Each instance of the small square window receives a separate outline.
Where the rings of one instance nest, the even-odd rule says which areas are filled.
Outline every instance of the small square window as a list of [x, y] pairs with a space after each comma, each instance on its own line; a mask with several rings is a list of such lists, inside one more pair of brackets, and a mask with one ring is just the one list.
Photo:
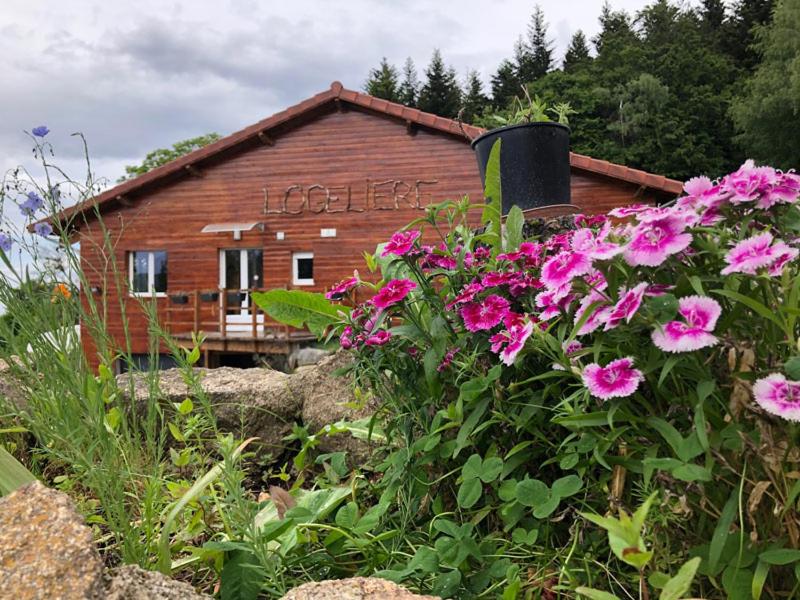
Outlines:
[[163, 251], [135, 251], [129, 253], [129, 281], [131, 293], [138, 295], [165, 295], [167, 290], [167, 253]]
[[313, 253], [307, 252], [297, 252], [293, 254], [293, 285], [314, 285], [314, 274]]

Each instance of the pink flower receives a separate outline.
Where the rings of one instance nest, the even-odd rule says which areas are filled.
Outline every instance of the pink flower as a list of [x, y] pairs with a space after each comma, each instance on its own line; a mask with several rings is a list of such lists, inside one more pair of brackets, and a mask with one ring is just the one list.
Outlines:
[[567, 284], [558, 288], [550, 289], [541, 292], [536, 296], [535, 301], [536, 306], [544, 309], [539, 315], [539, 319], [544, 320], [548, 320], [559, 315], [562, 311], [566, 311], [574, 296], [570, 294], [571, 288], [571, 284]]
[[632, 238], [624, 250], [624, 258], [629, 265], [659, 266], [670, 256], [686, 249], [692, 241], [692, 235], [683, 232], [687, 224], [680, 217], [668, 216], [663, 218], [649, 222], [639, 224], [633, 231]]
[[765, 232], [738, 242], [727, 254], [724, 259], [728, 265], [721, 270], [721, 274], [742, 273], [753, 275], [760, 269], [768, 267], [777, 261], [782, 262], [779, 271], [786, 263], [796, 257], [795, 251], [784, 243], [779, 241], [772, 247], [773, 237], [769, 232]]
[[459, 347], [454, 347], [449, 349], [442, 361], [437, 367], [437, 371], [442, 372], [448, 368], [451, 364], [454, 357], [459, 350]]
[[486, 287], [496, 287], [508, 284], [516, 278], [516, 273], [506, 272], [491, 271], [486, 273], [482, 276], [481, 281], [482, 285]]
[[653, 331], [651, 337], [654, 344], [663, 351], [675, 353], [692, 351], [718, 344], [718, 338], [712, 334], [721, 313], [721, 307], [714, 299], [702, 296], [690, 296], [679, 299], [679, 313], [685, 321], [670, 321], [660, 328]]
[[472, 301], [477, 294], [481, 292], [484, 288], [483, 284], [477, 281], [473, 281], [462, 288], [460, 293], [451, 301], [446, 306], [447, 309], [451, 309], [457, 305]]
[[623, 207], [619, 207], [611, 210], [608, 214], [613, 217], [622, 218], [626, 218], [647, 210], [651, 207], [647, 206], [649, 205], [637, 204], [627, 206]]
[[552, 289], [561, 287], [569, 283], [575, 277], [589, 273], [592, 269], [592, 262], [589, 256], [583, 252], [562, 251], [548, 259], [541, 268], [541, 280], [547, 288]]
[[387, 343], [392, 336], [392, 334], [387, 330], [382, 329], [374, 333], [367, 338], [364, 343], [368, 346], [381, 346]]
[[605, 400], [617, 397], [624, 397], [632, 395], [638, 387], [640, 382], [644, 380], [643, 374], [638, 370], [633, 368], [633, 358], [625, 357], [613, 361], [602, 367], [596, 363], [589, 364], [584, 369], [582, 375], [583, 383], [593, 396]]
[[604, 330], [607, 331], [616, 327], [622, 321], [629, 322], [639, 308], [648, 285], [647, 283], [641, 283], [630, 290], [626, 290], [624, 287], [619, 290], [619, 300], [610, 310], [606, 318], [605, 323]]
[[576, 230], [573, 234], [571, 242], [571, 248], [576, 251], [587, 254], [591, 259], [600, 260], [606, 260], [612, 258], [621, 252], [622, 248], [618, 244], [606, 241], [606, 238], [610, 230], [610, 224], [606, 224], [600, 232], [596, 234], [591, 229], [585, 228]]
[[797, 258], [800, 253], [797, 248], [793, 248], [784, 243], [779, 241], [772, 247], [772, 251], [775, 257], [775, 261], [769, 268], [768, 272], [770, 276], [780, 276], [785, 265]]
[[354, 344], [352, 338], [353, 330], [351, 326], [346, 326], [343, 330], [340, 336], [340, 346], [344, 349], [348, 349], [352, 348]]
[[582, 299], [574, 316], [574, 323], [576, 324], [580, 321], [587, 310], [594, 304], [599, 302], [604, 303], [595, 307], [590, 315], [579, 329], [576, 335], [586, 335], [592, 332], [605, 323], [613, 307], [608, 305], [606, 296], [597, 291], [593, 290]]
[[409, 252], [413, 246], [415, 241], [420, 235], [420, 230], [410, 230], [403, 232], [397, 232], [391, 236], [390, 240], [386, 244], [381, 254], [382, 257], [392, 254], [399, 256], [402, 256]]
[[359, 281], [355, 276], [341, 281], [333, 286], [325, 295], [326, 298], [332, 300], [337, 300], [342, 298], [345, 293], [357, 285], [358, 285]]
[[474, 332], [482, 330], [488, 330], [500, 323], [509, 311], [510, 304], [508, 300], [498, 295], [491, 295], [479, 303], [471, 303], [466, 305], [462, 308], [460, 314], [468, 331]]
[[514, 324], [506, 330], [500, 332], [491, 337], [489, 341], [492, 342], [491, 351], [500, 355], [502, 362], [508, 366], [512, 365], [525, 343], [532, 333], [534, 324], [530, 322]]
[[412, 281], [405, 279], [395, 279], [390, 281], [371, 299], [371, 303], [378, 309], [384, 309], [401, 301], [413, 290], [418, 286]]
[[787, 380], [783, 374], [775, 373], [756, 381], [753, 386], [753, 393], [756, 401], [765, 411], [791, 421], [800, 421], [800, 382]]

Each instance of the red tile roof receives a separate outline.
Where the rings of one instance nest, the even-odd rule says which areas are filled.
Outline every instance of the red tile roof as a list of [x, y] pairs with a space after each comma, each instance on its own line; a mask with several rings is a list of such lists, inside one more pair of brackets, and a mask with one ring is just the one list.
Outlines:
[[[328, 89], [284, 110], [230, 135], [103, 192], [90, 200], [78, 204], [61, 212], [60, 217], [65, 219], [120, 198], [132, 192], [143, 190], [152, 185], [189, 172], [192, 166], [222, 152], [233, 148], [330, 102], [344, 102], [379, 113], [402, 119], [409, 123], [453, 135], [467, 142], [484, 133], [484, 129], [439, 116], [344, 88], [340, 82], [334, 81]], [[672, 179], [575, 153], [570, 153], [570, 162], [572, 167], [676, 195], [682, 191], [682, 183]]]

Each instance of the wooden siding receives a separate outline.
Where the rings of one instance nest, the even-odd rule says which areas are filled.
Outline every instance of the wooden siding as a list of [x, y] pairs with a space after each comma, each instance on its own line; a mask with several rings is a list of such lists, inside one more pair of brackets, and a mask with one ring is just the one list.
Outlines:
[[[264, 187], [268, 189], [271, 210], [279, 207], [283, 192], [292, 186], [323, 186], [334, 191], [341, 203], [332, 205], [333, 210], [343, 207], [345, 188], [350, 185], [353, 207], [364, 208], [367, 182], [401, 181], [413, 187], [418, 182], [422, 182], [424, 204], [467, 195], [477, 201], [483, 196], [474, 155], [468, 144], [452, 136], [423, 129], [409, 130], [403, 121], [360, 110], [337, 111], [331, 107], [269, 139], [272, 145], [264, 143], [231, 155], [137, 197], [132, 195], [104, 212], [104, 222], [115, 242], [115, 261], [127, 275], [127, 253], [136, 250], [165, 250], [168, 254], [168, 294], [219, 288], [219, 250], [239, 248], [263, 248], [263, 288], [292, 287], [292, 252], [314, 252], [314, 286], [301, 288], [319, 292], [363, 266], [362, 252], [372, 250], [396, 230], [422, 213], [402, 200], [397, 211], [392, 199], [373, 192], [368, 202], [371, 208], [362, 212], [313, 212], [307, 208], [303, 215], [264, 214]], [[616, 206], [657, 199], [651, 196], [640, 196], [639, 186], [572, 168], [572, 200], [584, 213], [604, 212]], [[108, 277], [109, 267], [93, 248], [101, 240], [97, 223], [91, 220], [80, 230], [83, 265], [93, 285], [100, 287], [108, 298], [107, 330], [120, 343], [123, 339], [119, 300]], [[133, 353], [147, 353], [146, 321], [136, 302], [128, 302]], [[205, 234], [200, 230], [210, 223], [263, 222], [263, 229], [244, 232], [236, 242], [231, 233]], [[89, 363], [96, 364], [89, 332], [83, 332]], [[162, 316], [171, 307], [168, 297], [156, 299]], [[336, 229], [336, 238], [320, 238], [322, 228]], [[311, 202], [317, 208], [323, 192], [315, 188]], [[288, 207], [297, 208], [300, 196], [294, 193]], [[284, 240], [275, 239], [277, 232], [283, 232]], [[192, 328], [189, 321], [177, 329]]]

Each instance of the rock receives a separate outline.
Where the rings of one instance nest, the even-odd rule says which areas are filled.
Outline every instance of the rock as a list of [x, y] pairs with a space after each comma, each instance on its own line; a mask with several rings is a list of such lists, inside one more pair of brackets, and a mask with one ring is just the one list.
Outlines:
[[425, 595], [417, 595], [394, 583], [384, 579], [356, 577], [348, 579], [323, 581], [304, 584], [290, 591], [280, 600], [438, 600], [438, 597]]
[[288, 366], [290, 370], [294, 370], [298, 367], [305, 367], [317, 364], [323, 359], [331, 354], [331, 352], [326, 350], [310, 347], [295, 349], [289, 356], [287, 360]]
[[[259, 437], [266, 446], [281, 448], [285, 442], [281, 439], [291, 431], [292, 425], [301, 415], [303, 398], [295, 394], [289, 384], [290, 376], [282, 372], [261, 368], [241, 369], [224, 367], [215, 369], [195, 369], [201, 376], [200, 385], [208, 398], [220, 429], [232, 432], [243, 437]], [[181, 371], [177, 369], [159, 371], [159, 386], [163, 401], [180, 403], [188, 396], [192, 396], [183, 380]], [[134, 374], [136, 402], [143, 402], [149, 397], [149, 387], [146, 374]], [[118, 375], [118, 383], [123, 391], [127, 389], [129, 375]]]
[[[17, 379], [17, 377], [12, 370], [12, 366], [8, 364], [5, 360], [0, 360], [0, 400], [9, 402], [13, 406], [19, 409], [26, 409], [27, 404], [21, 383]], [[18, 357], [13, 357], [11, 361], [19, 363]]]
[[47, 488], [38, 481], [18, 489], [0, 500], [0, 590], [13, 593], [13, 597], [19, 599], [42, 599], [79, 600], [100, 598], [103, 589], [102, 562], [93, 542], [92, 533], [65, 494]]
[[104, 600], [210, 600], [210, 596], [197, 593], [189, 584], [173, 580], [158, 572], [144, 570], [134, 565], [127, 565], [113, 570], [106, 574], [106, 593]]
[[[335, 376], [334, 372], [352, 363], [352, 356], [342, 350], [330, 356], [325, 358], [313, 368], [296, 373], [291, 377], [290, 384], [295, 396], [303, 398], [302, 417], [303, 423], [311, 433], [316, 433], [325, 426], [341, 420], [353, 421], [371, 416], [376, 409], [375, 401], [356, 408], [351, 407], [358, 402], [353, 391], [353, 382], [349, 376]], [[361, 462], [368, 457], [373, 444], [353, 438], [348, 432], [333, 436], [321, 438], [319, 448], [325, 452], [347, 451], [354, 462]]]

